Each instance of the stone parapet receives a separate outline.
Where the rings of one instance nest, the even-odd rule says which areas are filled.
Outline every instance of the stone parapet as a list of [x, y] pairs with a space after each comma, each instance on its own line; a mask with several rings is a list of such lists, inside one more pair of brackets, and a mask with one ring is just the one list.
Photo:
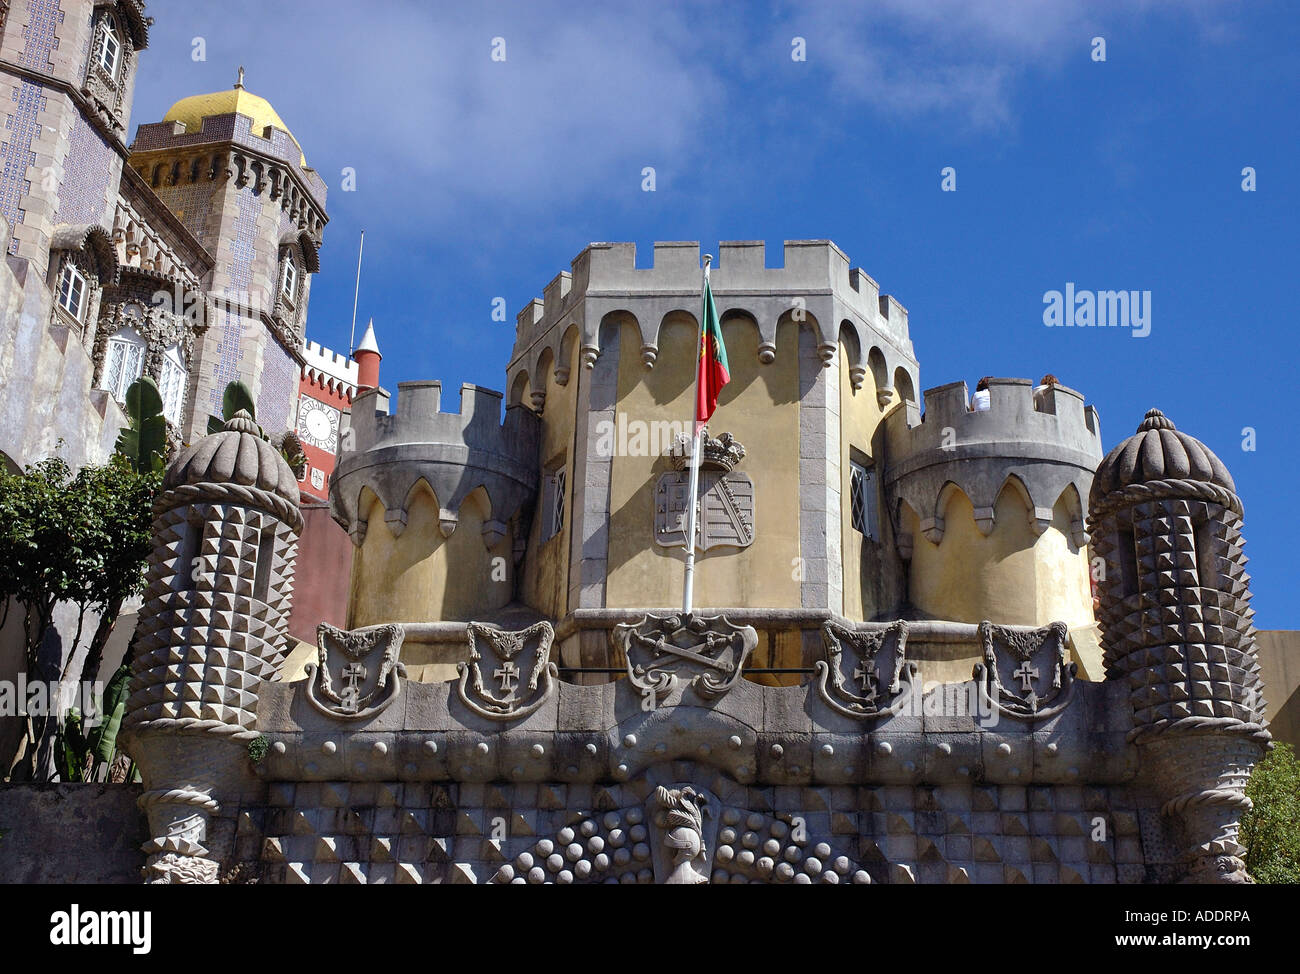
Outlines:
[[[775, 360], [777, 330], [782, 321], [808, 322], [816, 329], [824, 365], [831, 365], [841, 333], [845, 332], [855, 375], [865, 375], [873, 348], [885, 363], [889, 376], [902, 367], [915, 384], [918, 368], [909, 335], [906, 310], [892, 297], [880, 294], [879, 286], [830, 240], [785, 241], [783, 267], [767, 267], [763, 241], [722, 241], [711, 272], [711, 285], [720, 317], [739, 312], [752, 320], [760, 333], [759, 358], [765, 364]], [[657, 357], [659, 328], [667, 315], [678, 310], [697, 317], [703, 277], [699, 242], [655, 242], [652, 265], [637, 268], [634, 243], [592, 243], [573, 260], [571, 271], [559, 273], [545, 289], [543, 298], [530, 301], [517, 315], [516, 340], [508, 370], [508, 389], [523, 372], [534, 379], [547, 349], [556, 369], [556, 380], [565, 384], [572, 342], [580, 342], [582, 362], [589, 369], [602, 350], [601, 323], [610, 313], [627, 313], [640, 330], [640, 356], [645, 366], [652, 368]]]
[[998, 377], [990, 380], [991, 409], [972, 412], [966, 382], [955, 382], [924, 391], [925, 416], [913, 402], [891, 412], [884, 421], [886, 453], [885, 485], [890, 504], [908, 503], [919, 516], [921, 531], [936, 544], [944, 537], [944, 512], [953, 490], [961, 490], [971, 502], [979, 530], [986, 536], [994, 530], [996, 500], [1004, 487], [1011, 485], [1027, 504], [1034, 533], [1040, 534], [1051, 524], [1053, 507], [1065, 493], [1071, 506], [1073, 540], [1079, 547], [1087, 543], [1084, 504], [1089, 495], [1093, 474], [1102, 456], [1099, 420], [1095, 407], [1084, 404], [1082, 394], [1062, 386], [1053, 386], [1036, 397], [1030, 380]]
[[398, 535], [406, 521], [406, 500], [419, 481], [424, 480], [438, 498], [446, 535], [454, 529], [460, 504], [477, 487], [486, 490], [494, 523], [505, 523], [531, 503], [537, 493], [540, 420], [527, 407], [510, 407], [501, 422], [501, 394], [475, 385], [463, 384], [459, 412], [440, 412], [441, 382], [400, 382], [396, 412], [388, 415], [386, 393], [370, 389], [354, 399], [350, 437], [331, 480], [331, 513], [359, 545], [365, 534], [367, 513], [358, 507], [362, 489], [368, 489], [385, 504], [388, 526]]

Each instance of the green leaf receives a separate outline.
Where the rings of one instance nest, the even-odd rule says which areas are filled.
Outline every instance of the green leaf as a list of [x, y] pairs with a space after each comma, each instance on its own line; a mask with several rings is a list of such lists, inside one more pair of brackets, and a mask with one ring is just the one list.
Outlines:
[[126, 457], [136, 472], [145, 473], [161, 470], [164, 466], [167, 447], [166, 420], [162, 413], [162, 398], [154, 382], [149, 376], [141, 376], [128, 389], [124, 400], [129, 424], [120, 432], [115, 448], [116, 452]]
[[75, 708], [67, 713], [63, 722], [58, 730], [56, 751], [59, 761], [59, 774], [65, 782], [81, 782], [87, 745], [81, 731], [81, 717]]
[[243, 410], [247, 412], [251, 418], [256, 419], [256, 409], [252, 394], [248, 387], [241, 381], [236, 380], [227, 385], [223, 394], [223, 419], [229, 421], [238, 411]]
[[153, 379], [148, 376], [140, 376], [127, 390], [125, 407], [128, 415], [134, 418], [142, 418], [162, 413], [163, 403], [161, 395]]
[[105, 690], [101, 708], [102, 720], [90, 733], [87, 744], [92, 751], [97, 762], [107, 763], [112, 761], [116, 748], [116, 740], [125, 711], [128, 696], [130, 672], [129, 664], [124, 662], [115, 673]]

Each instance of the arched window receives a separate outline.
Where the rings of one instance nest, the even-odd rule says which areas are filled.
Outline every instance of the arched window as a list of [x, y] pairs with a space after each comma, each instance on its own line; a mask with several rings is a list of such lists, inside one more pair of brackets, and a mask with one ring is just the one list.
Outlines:
[[83, 321], [87, 303], [87, 282], [83, 272], [69, 259], [64, 265], [60, 273], [58, 289], [58, 305], [79, 322]]
[[295, 301], [298, 278], [298, 270], [295, 262], [292, 253], [286, 253], [284, 258], [281, 282], [281, 293], [291, 304]]
[[123, 48], [121, 38], [111, 18], [106, 18], [95, 55], [96, 60], [99, 66], [112, 80], [116, 82], [121, 61]]
[[123, 402], [128, 388], [142, 374], [145, 354], [145, 341], [135, 329], [125, 326], [109, 337], [107, 343], [101, 387], [111, 393], [117, 401]]
[[160, 376], [159, 387], [163, 405], [163, 413], [166, 419], [173, 424], [179, 425], [181, 421], [181, 413], [184, 405], [187, 380], [187, 374], [178, 345], [173, 345], [164, 352]]

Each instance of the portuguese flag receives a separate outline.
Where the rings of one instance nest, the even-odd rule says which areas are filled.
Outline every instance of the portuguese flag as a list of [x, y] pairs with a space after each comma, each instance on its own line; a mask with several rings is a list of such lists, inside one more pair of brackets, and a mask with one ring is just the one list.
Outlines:
[[709, 419], [715, 410], [722, 387], [730, 381], [728, 362], [715, 303], [706, 271], [703, 289], [703, 303], [698, 358], [698, 367], [696, 388], [695, 425], [696, 434]]

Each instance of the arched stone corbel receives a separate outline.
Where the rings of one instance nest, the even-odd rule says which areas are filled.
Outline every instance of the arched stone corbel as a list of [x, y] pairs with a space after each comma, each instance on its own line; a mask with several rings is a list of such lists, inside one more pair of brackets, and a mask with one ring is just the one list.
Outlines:
[[1052, 523], [1053, 517], [1052, 508], [1036, 507], [1030, 511], [1030, 527], [1035, 535], [1041, 536]]
[[532, 408], [539, 415], [543, 413], [546, 399], [546, 392], [542, 390], [531, 392], [530, 397]]
[[589, 370], [593, 369], [600, 352], [598, 346], [583, 344], [580, 349], [580, 356], [583, 367]]
[[570, 374], [570, 370], [567, 365], [555, 367], [553, 375], [556, 384], [561, 387], [567, 386]]
[[449, 539], [456, 529], [458, 522], [458, 513], [442, 508], [439, 513], [439, 529], [444, 539]]
[[864, 383], [865, 377], [867, 371], [865, 367], [858, 365], [854, 365], [849, 370], [849, 376], [851, 387], [854, 391], [859, 391]]
[[885, 409], [895, 397], [895, 393], [894, 389], [890, 387], [877, 389], [877, 401], [880, 408]]
[[913, 535], [909, 532], [899, 531], [896, 536], [896, 548], [901, 559], [905, 561], [910, 561], [913, 554], [914, 542]]
[[922, 533], [928, 540], [937, 545], [941, 542], [945, 531], [945, 522], [943, 517], [931, 517], [920, 521], [920, 529]]
[[482, 532], [486, 548], [491, 551], [504, 539], [508, 530], [508, 525], [503, 522], [495, 520], [488, 520], [483, 523]]
[[823, 368], [830, 368], [834, 362], [838, 348], [838, 344], [833, 342], [822, 342], [818, 347], [818, 352], [821, 359]]
[[757, 353], [760, 364], [771, 364], [775, 359], [777, 350], [776, 346], [773, 342], [763, 341], [758, 345]]
[[366, 536], [368, 526], [368, 522], [364, 520], [357, 520], [349, 532], [349, 536], [355, 548], [360, 547], [363, 543]]
[[648, 369], [653, 369], [657, 359], [658, 350], [656, 345], [647, 343], [641, 346], [641, 358], [643, 366]]
[[995, 526], [995, 507], [979, 507], [973, 509], [973, 514], [976, 525], [982, 536], [986, 537], [990, 536]]
[[408, 511], [404, 508], [394, 508], [385, 510], [385, 521], [393, 537], [400, 537], [406, 527], [408, 519]]

